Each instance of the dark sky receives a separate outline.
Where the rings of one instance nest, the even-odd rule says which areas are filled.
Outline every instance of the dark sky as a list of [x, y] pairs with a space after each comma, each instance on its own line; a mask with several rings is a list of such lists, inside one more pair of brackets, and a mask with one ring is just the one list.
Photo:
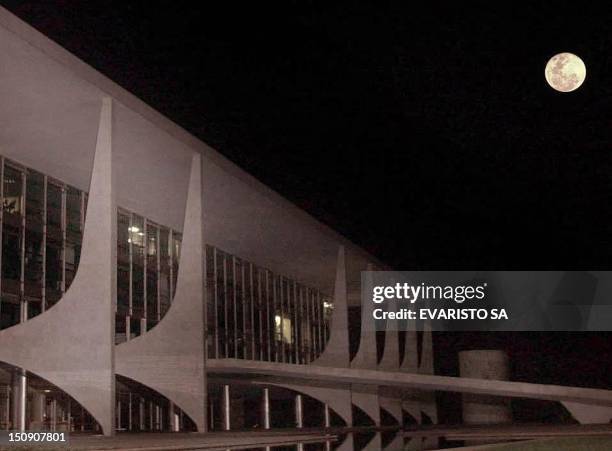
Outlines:
[[[612, 243], [612, 100], [612, 9], [604, 2], [468, 2], [357, 1], [209, 2], [190, 2], [4, 1], [0, 3], [172, 119], [291, 200], [392, 265], [407, 268], [609, 268]], [[547, 58], [564, 50], [581, 55], [587, 66], [587, 82], [575, 93], [559, 94], [548, 87], [542, 74]]]

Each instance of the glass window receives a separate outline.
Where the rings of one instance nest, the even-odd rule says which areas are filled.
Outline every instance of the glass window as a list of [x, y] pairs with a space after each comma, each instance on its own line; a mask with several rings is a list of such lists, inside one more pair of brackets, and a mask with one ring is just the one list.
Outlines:
[[159, 243], [160, 265], [160, 283], [159, 287], [160, 303], [160, 317], [163, 317], [169, 308], [171, 298], [170, 293], [171, 280], [170, 261], [169, 236], [169, 230], [165, 228], [159, 228]]
[[244, 328], [243, 332], [244, 342], [244, 359], [252, 359], [254, 351], [253, 348], [254, 341], [253, 326], [253, 307], [252, 288], [251, 271], [252, 265], [243, 261], [242, 264], [242, 303], [244, 310], [244, 322], [243, 320]]
[[43, 269], [44, 231], [44, 176], [34, 171], [29, 171], [26, 180], [26, 219], [25, 242], [24, 279], [25, 296], [29, 303], [28, 310], [28, 316], [31, 317], [40, 312], [41, 308], [43, 284]]
[[64, 257], [65, 257], [65, 289], [67, 291], [75, 277], [80, 257], [81, 248], [80, 241], [77, 243], [69, 241], [66, 241]]
[[45, 294], [46, 308], [48, 308], [55, 304], [61, 297], [62, 293], [62, 281], [63, 277], [62, 264], [62, 241], [48, 235], [46, 241], [45, 275]]
[[137, 215], [133, 214], [130, 230], [130, 235], [132, 254], [132, 316], [136, 318], [144, 318], [145, 277], [144, 270], [144, 219]]
[[222, 358], [227, 357], [227, 310], [225, 284], [225, 261], [223, 253], [217, 250], [216, 253], [216, 272], [217, 280], [216, 284], [217, 298], [217, 313], [218, 325], [219, 357]]
[[62, 233], [62, 188], [53, 183], [48, 183], [47, 188], [47, 232], [57, 237], [61, 237]]
[[245, 358], [244, 354], [246, 350], [246, 344], [244, 338], [244, 332], [245, 320], [244, 316], [245, 311], [243, 285], [242, 263], [238, 258], [234, 258], [234, 294], [235, 316], [236, 358]]
[[123, 212], [119, 212], [117, 218], [118, 230], [117, 235], [118, 239], [117, 252], [117, 310], [120, 315], [124, 316], [129, 313], [130, 279], [130, 216]]
[[218, 331], [216, 321], [216, 292], [215, 287], [216, 281], [214, 257], [214, 248], [206, 244], [205, 250], [206, 262], [206, 295], [207, 317], [207, 352], [208, 358], [217, 358], [216, 347], [216, 338]]
[[236, 306], [234, 294], [234, 270], [233, 257], [230, 255], [226, 255], [225, 262], [225, 289], [226, 311], [227, 346], [228, 350], [227, 358], [236, 358], [236, 340], [237, 336], [236, 325], [237, 321], [236, 316]]
[[24, 199], [23, 192], [23, 172], [5, 164], [4, 171], [3, 190], [3, 218], [2, 241], [2, 293], [15, 296], [19, 296], [20, 292], [21, 274], [21, 245], [23, 236], [22, 217]]
[[179, 267], [182, 236], [179, 232], [173, 232], [172, 235], [172, 272], [173, 276], [172, 285], [172, 297], [174, 297], [176, 291], [176, 287]]
[[149, 329], [159, 322], [158, 307], [158, 281], [159, 277], [158, 258], [158, 227], [148, 223], [146, 237], [146, 255], [147, 263], [146, 280], [147, 328]]
[[81, 233], [81, 192], [73, 187], [68, 187], [66, 191], [66, 199], [67, 221], [67, 231], [79, 234]]

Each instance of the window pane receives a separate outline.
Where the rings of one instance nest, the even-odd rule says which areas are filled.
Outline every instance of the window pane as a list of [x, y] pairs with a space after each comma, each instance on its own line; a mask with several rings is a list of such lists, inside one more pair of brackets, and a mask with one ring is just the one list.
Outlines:
[[164, 228], [160, 228], [160, 239], [159, 237], [160, 244], [159, 248], [160, 256], [160, 316], [163, 317], [169, 308], [170, 302], [170, 262], [169, 257], [170, 253], [169, 244], [169, 230]]
[[147, 326], [149, 329], [158, 323], [158, 278], [159, 274], [158, 269], [158, 228], [153, 225], [147, 225], [147, 244], [146, 249], [147, 257], [147, 288], [146, 292], [147, 300]]
[[62, 292], [62, 242], [55, 239], [48, 234], [46, 242], [46, 251], [45, 270], [46, 274], [45, 281], [45, 291], [46, 307], [49, 308], [60, 299]]
[[128, 214], [119, 212], [117, 218], [118, 229], [117, 236], [118, 240], [117, 249], [117, 311], [119, 316], [124, 316], [128, 314], [129, 310], [130, 276], [130, 260], [129, 253], [130, 237], [129, 239], [130, 218]]
[[44, 194], [44, 175], [34, 171], [29, 171], [27, 175], [26, 184], [26, 217], [24, 274], [25, 294], [26, 298], [29, 302], [28, 311], [28, 316], [31, 317], [40, 312], [41, 308], [40, 304], [36, 305], [42, 301], [43, 275], [43, 270]]
[[2, 293], [18, 296], [20, 292], [21, 270], [21, 245], [23, 236], [22, 221], [23, 203], [24, 205], [23, 186], [23, 176], [22, 172], [5, 164], [3, 186], [4, 190], [3, 207], [3, 221], [2, 240], [3, 244], [2, 261]]
[[48, 232], [50, 228], [52, 233], [56, 234], [61, 231], [62, 225], [62, 188], [52, 183], [48, 183], [47, 190], [47, 222]]
[[76, 233], [80, 234], [81, 230], [81, 192], [74, 188], [68, 186], [66, 193], [67, 224], [67, 231]]
[[130, 229], [130, 236], [132, 252], [132, 316], [136, 318], [144, 318], [144, 284], [145, 280], [144, 269], [144, 219], [136, 215], [132, 215], [132, 225]]
[[177, 279], [179, 266], [181, 246], [182, 236], [179, 232], [173, 232], [172, 237], [173, 237], [172, 252], [172, 259], [173, 281], [173, 288], [172, 297], [174, 297], [176, 290]]

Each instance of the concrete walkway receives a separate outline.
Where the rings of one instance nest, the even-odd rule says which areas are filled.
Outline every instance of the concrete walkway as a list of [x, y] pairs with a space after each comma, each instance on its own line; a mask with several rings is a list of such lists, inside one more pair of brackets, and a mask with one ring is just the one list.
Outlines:
[[412, 388], [433, 391], [446, 391], [500, 396], [571, 402], [593, 405], [612, 406], [612, 390], [541, 384], [429, 375], [398, 372], [344, 368], [338, 368], [310, 365], [288, 364], [236, 359], [209, 359], [206, 364], [208, 372], [214, 374], [231, 374], [268, 376], [279, 378], [286, 378], [294, 384], [296, 380], [311, 381], [323, 381], [333, 384], [361, 384], [383, 386]]

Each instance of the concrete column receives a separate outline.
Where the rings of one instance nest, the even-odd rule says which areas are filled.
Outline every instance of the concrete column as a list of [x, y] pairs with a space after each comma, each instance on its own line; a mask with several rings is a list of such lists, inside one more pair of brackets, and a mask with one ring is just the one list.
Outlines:
[[269, 388], [263, 388], [262, 405], [262, 421], [264, 429], [270, 429], [270, 407]]
[[30, 430], [41, 430], [44, 422], [44, 415], [46, 403], [45, 393], [37, 390], [33, 392], [31, 416]]
[[301, 394], [297, 394], [295, 397], [295, 417], [296, 427], [298, 428], [302, 428], [303, 426], [303, 399]]
[[163, 431], [163, 426], [162, 411], [161, 406], [157, 405], [155, 407], [155, 423], [156, 430], [161, 431]]
[[153, 431], [154, 429], [154, 406], [153, 401], [150, 401], [149, 404], [149, 431]]
[[[500, 350], [472, 350], [459, 352], [460, 377], [494, 380], [509, 380], [509, 363], [507, 354]], [[500, 397], [469, 394], [465, 393], [462, 395], [463, 419], [464, 424], [495, 424], [512, 422], [511, 412], [508, 400]]]
[[179, 432], [180, 428], [180, 420], [179, 416], [176, 412], [175, 405], [170, 400], [169, 405], [169, 419], [168, 417], [170, 431], [173, 432]]
[[27, 378], [26, 373], [24, 369], [18, 369], [13, 372], [12, 387], [12, 402], [13, 424], [13, 429], [20, 431], [25, 431], [26, 427], [26, 422]]
[[142, 396], [139, 399], [139, 431], [143, 431], [145, 428], [145, 400]]
[[132, 409], [132, 403], [133, 399], [132, 394], [133, 393], [129, 392], [128, 397], [129, 401], [128, 408], [128, 431], [132, 432], [133, 428], [132, 419], [133, 414]]
[[122, 422], [121, 413], [121, 401], [117, 401], [116, 406], [116, 411], [115, 415], [116, 419], [116, 430], [120, 430], [121, 428], [121, 420]]
[[51, 431], [57, 431], [57, 410], [58, 412], [57, 405], [57, 399], [53, 398], [51, 405], [51, 421], [50, 423], [51, 427]]
[[[331, 425], [331, 421], [330, 410], [328, 403], [324, 404], [324, 427], [328, 429]], [[326, 440], [325, 445], [325, 451], [331, 451], [331, 442]]]
[[[297, 428], [303, 428], [303, 399], [301, 394], [297, 394], [295, 397], [295, 420]], [[304, 451], [304, 443], [298, 443], [297, 447], [297, 451]]]
[[230, 385], [223, 385], [221, 394], [222, 398], [222, 411], [223, 425], [223, 429], [227, 431], [231, 429], [231, 408], [230, 389]]

